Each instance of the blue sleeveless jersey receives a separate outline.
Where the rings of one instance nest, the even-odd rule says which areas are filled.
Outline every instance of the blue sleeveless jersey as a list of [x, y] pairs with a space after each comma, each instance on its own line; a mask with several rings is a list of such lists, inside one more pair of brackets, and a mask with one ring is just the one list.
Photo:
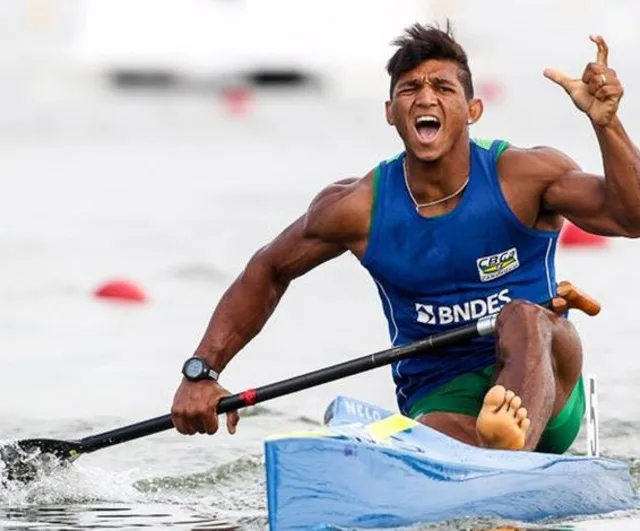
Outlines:
[[[556, 294], [554, 258], [558, 231], [540, 231], [525, 226], [510, 209], [501, 191], [496, 168], [498, 158], [508, 145], [505, 141], [474, 141], [470, 143], [470, 178], [467, 188], [454, 210], [438, 217], [426, 218], [417, 213], [406, 187], [403, 174], [404, 152], [378, 166], [374, 174], [374, 200], [368, 246], [361, 262], [375, 280], [387, 320], [393, 346], [406, 344], [497, 312], [509, 301], [520, 298], [541, 303]], [[400, 411], [407, 413], [416, 401], [427, 393], [462, 374], [477, 371], [495, 363], [495, 338], [491, 336], [475, 339], [437, 352], [402, 360], [393, 364], [392, 369]]]

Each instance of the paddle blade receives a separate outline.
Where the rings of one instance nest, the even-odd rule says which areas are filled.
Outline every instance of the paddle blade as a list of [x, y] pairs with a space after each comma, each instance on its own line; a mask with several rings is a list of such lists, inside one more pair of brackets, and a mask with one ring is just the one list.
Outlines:
[[0, 458], [4, 464], [6, 480], [30, 482], [42, 473], [47, 473], [58, 467], [69, 463], [76, 459], [82, 452], [82, 447], [78, 442], [49, 439], [28, 439], [5, 444], [0, 449]]

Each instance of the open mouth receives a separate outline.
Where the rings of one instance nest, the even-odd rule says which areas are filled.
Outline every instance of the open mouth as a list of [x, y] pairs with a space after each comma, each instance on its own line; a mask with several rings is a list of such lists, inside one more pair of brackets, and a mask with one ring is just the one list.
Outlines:
[[421, 115], [416, 118], [415, 125], [416, 130], [419, 137], [423, 142], [430, 142], [434, 140], [441, 128], [441, 123], [438, 117], [431, 115]]

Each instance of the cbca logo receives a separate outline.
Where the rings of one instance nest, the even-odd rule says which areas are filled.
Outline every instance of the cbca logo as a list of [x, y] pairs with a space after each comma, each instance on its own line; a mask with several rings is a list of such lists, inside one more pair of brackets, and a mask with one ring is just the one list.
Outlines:
[[515, 247], [499, 253], [483, 257], [477, 259], [477, 266], [481, 282], [487, 282], [496, 279], [518, 268], [520, 264], [518, 259], [517, 250]]

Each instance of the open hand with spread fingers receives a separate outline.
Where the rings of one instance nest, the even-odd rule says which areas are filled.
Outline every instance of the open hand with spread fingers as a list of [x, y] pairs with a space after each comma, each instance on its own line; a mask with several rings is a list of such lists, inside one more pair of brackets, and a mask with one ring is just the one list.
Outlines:
[[603, 37], [591, 35], [590, 39], [597, 45], [597, 57], [595, 62], [591, 62], [587, 65], [581, 78], [572, 78], [561, 72], [551, 69], [544, 69], [544, 75], [565, 89], [577, 107], [582, 111], [586, 113], [594, 124], [601, 126], [609, 125], [616, 115], [618, 107], [624, 91], [615, 71], [608, 66], [608, 47]]

